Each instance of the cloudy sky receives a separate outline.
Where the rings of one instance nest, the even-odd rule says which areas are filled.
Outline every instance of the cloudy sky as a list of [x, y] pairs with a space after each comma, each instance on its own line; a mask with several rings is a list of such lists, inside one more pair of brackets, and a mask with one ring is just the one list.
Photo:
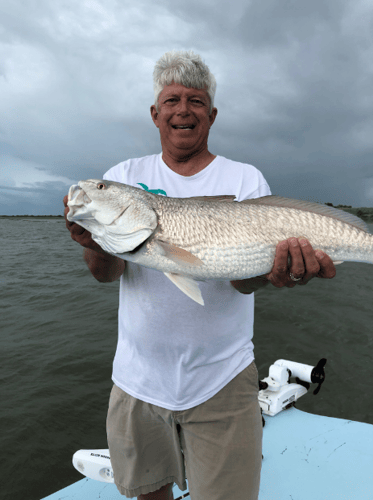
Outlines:
[[356, 206], [373, 206], [373, 3], [369, 0], [229, 0], [135, 0], [0, 0], [0, 214], [63, 214], [62, 199], [71, 184], [86, 178], [99, 178], [112, 166], [126, 159], [160, 152], [159, 134], [150, 117], [149, 107], [153, 103], [152, 74], [155, 62], [164, 52], [174, 49], [193, 50], [201, 55], [217, 79], [216, 105], [219, 113], [210, 133], [209, 148], [212, 153], [254, 165], [261, 170], [275, 194], [296, 198]]

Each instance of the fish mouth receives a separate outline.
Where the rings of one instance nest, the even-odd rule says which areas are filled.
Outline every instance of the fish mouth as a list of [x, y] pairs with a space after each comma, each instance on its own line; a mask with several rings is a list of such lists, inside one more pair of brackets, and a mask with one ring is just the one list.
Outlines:
[[92, 201], [84, 190], [78, 185], [72, 185], [69, 190], [68, 197], [68, 202], [67, 204], [70, 210], [67, 215], [68, 220], [72, 221], [72, 218], [78, 213], [79, 209], [86, 208]]
[[68, 196], [68, 206], [73, 206], [80, 207], [88, 204], [92, 202], [92, 201], [84, 190], [78, 185], [74, 185], [70, 187], [70, 188]]

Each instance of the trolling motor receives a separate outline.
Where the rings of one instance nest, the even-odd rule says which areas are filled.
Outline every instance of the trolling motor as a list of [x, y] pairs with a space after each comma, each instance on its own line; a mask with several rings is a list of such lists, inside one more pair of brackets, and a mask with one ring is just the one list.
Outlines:
[[[321, 358], [315, 367], [300, 363], [284, 360], [278, 360], [269, 367], [269, 376], [259, 382], [259, 403], [263, 413], [272, 416], [291, 406], [302, 396], [307, 393], [311, 383], [319, 383], [313, 393], [315, 396], [320, 390], [321, 386], [325, 379], [325, 374], [324, 367], [327, 361], [325, 358]], [[295, 377], [296, 383], [290, 383], [290, 377]]]
[[73, 464], [76, 470], [87, 477], [101, 482], [114, 483], [114, 476], [111, 464], [109, 449], [93, 449], [91, 450], [78, 450], [73, 456]]
[[[92, 450], [80, 450], [74, 453], [73, 458], [73, 464], [76, 470], [77, 470], [82, 474], [91, 479], [107, 483], [114, 483], [114, 475], [111, 463], [109, 449], [96, 449]], [[187, 492], [175, 499], [177, 500], [181, 500], [189, 496], [190, 492]]]

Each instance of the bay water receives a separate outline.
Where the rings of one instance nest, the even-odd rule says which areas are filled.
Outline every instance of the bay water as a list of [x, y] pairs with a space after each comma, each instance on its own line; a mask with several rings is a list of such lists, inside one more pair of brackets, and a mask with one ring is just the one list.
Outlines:
[[[1, 394], [0, 419], [1, 473], [0, 498], [5, 500], [38, 500], [84, 477], [72, 467], [72, 456], [78, 449], [107, 448], [105, 423], [111, 383], [111, 369], [117, 341], [117, 315], [119, 282], [101, 284], [91, 276], [82, 258], [83, 248], [71, 240], [62, 218], [5, 218], [0, 218], [1, 261], [0, 286], [0, 368]], [[307, 286], [279, 289], [270, 286], [255, 293], [255, 356], [260, 378], [267, 377], [269, 366], [279, 358], [315, 365], [323, 357], [327, 358], [325, 383], [316, 397], [310, 391], [297, 402], [297, 408], [311, 413], [373, 424], [373, 403], [371, 382], [373, 374], [373, 266], [359, 263], [345, 263], [337, 267], [337, 276], [332, 280], [313, 279]], [[373, 233], [373, 224], [369, 224], [369, 230]]]

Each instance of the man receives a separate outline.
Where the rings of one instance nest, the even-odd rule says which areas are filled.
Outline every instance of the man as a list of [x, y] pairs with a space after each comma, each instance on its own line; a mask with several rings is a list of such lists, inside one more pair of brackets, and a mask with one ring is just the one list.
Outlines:
[[[84, 258], [93, 276], [102, 283], [120, 279], [119, 332], [117, 349], [113, 366], [113, 387], [110, 399], [107, 426], [108, 441], [116, 485], [123, 495], [144, 500], [172, 500], [172, 486], [175, 481], [182, 490], [186, 489], [186, 474], [192, 500], [245, 500], [258, 498], [261, 466], [262, 427], [258, 396], [258, 375], [254, 361], [252, 340], [254, 303], [253, 292], [270, 284], [279, 288], [306, 284], [313, 277], [331, 278], [335, 276], [335, 267], [327, 255], [313, 249], [307, 240], [291, 238], [278, 244], [273, 269], [268, 275], [239, 281], [207, 282], [200, 285], [205, 301], [205, 308], [190, 300], [160, 273], [122, 260], [105, 253], [91, 238], [90, 233], [75, 224], [65, 221], [72, 238], [85, 247]], [[103, 178], [128, 184], [171, 197], [234, 194], [239, 201], [271, 194], [263, 175], [253, 166], [236, 162], [212, 154], [208, 149], [208, 135], [217, 115], [214, 105], [215, 79], [200, 58], [191, 52], [168, 52], [157, 62], [154, 73], [155, 104], [151, 106], [151, 116], [160, 133], [163, 153], [122, 162], [108, 171]], [[291, 255], [290, 269], [287, 261]]]

